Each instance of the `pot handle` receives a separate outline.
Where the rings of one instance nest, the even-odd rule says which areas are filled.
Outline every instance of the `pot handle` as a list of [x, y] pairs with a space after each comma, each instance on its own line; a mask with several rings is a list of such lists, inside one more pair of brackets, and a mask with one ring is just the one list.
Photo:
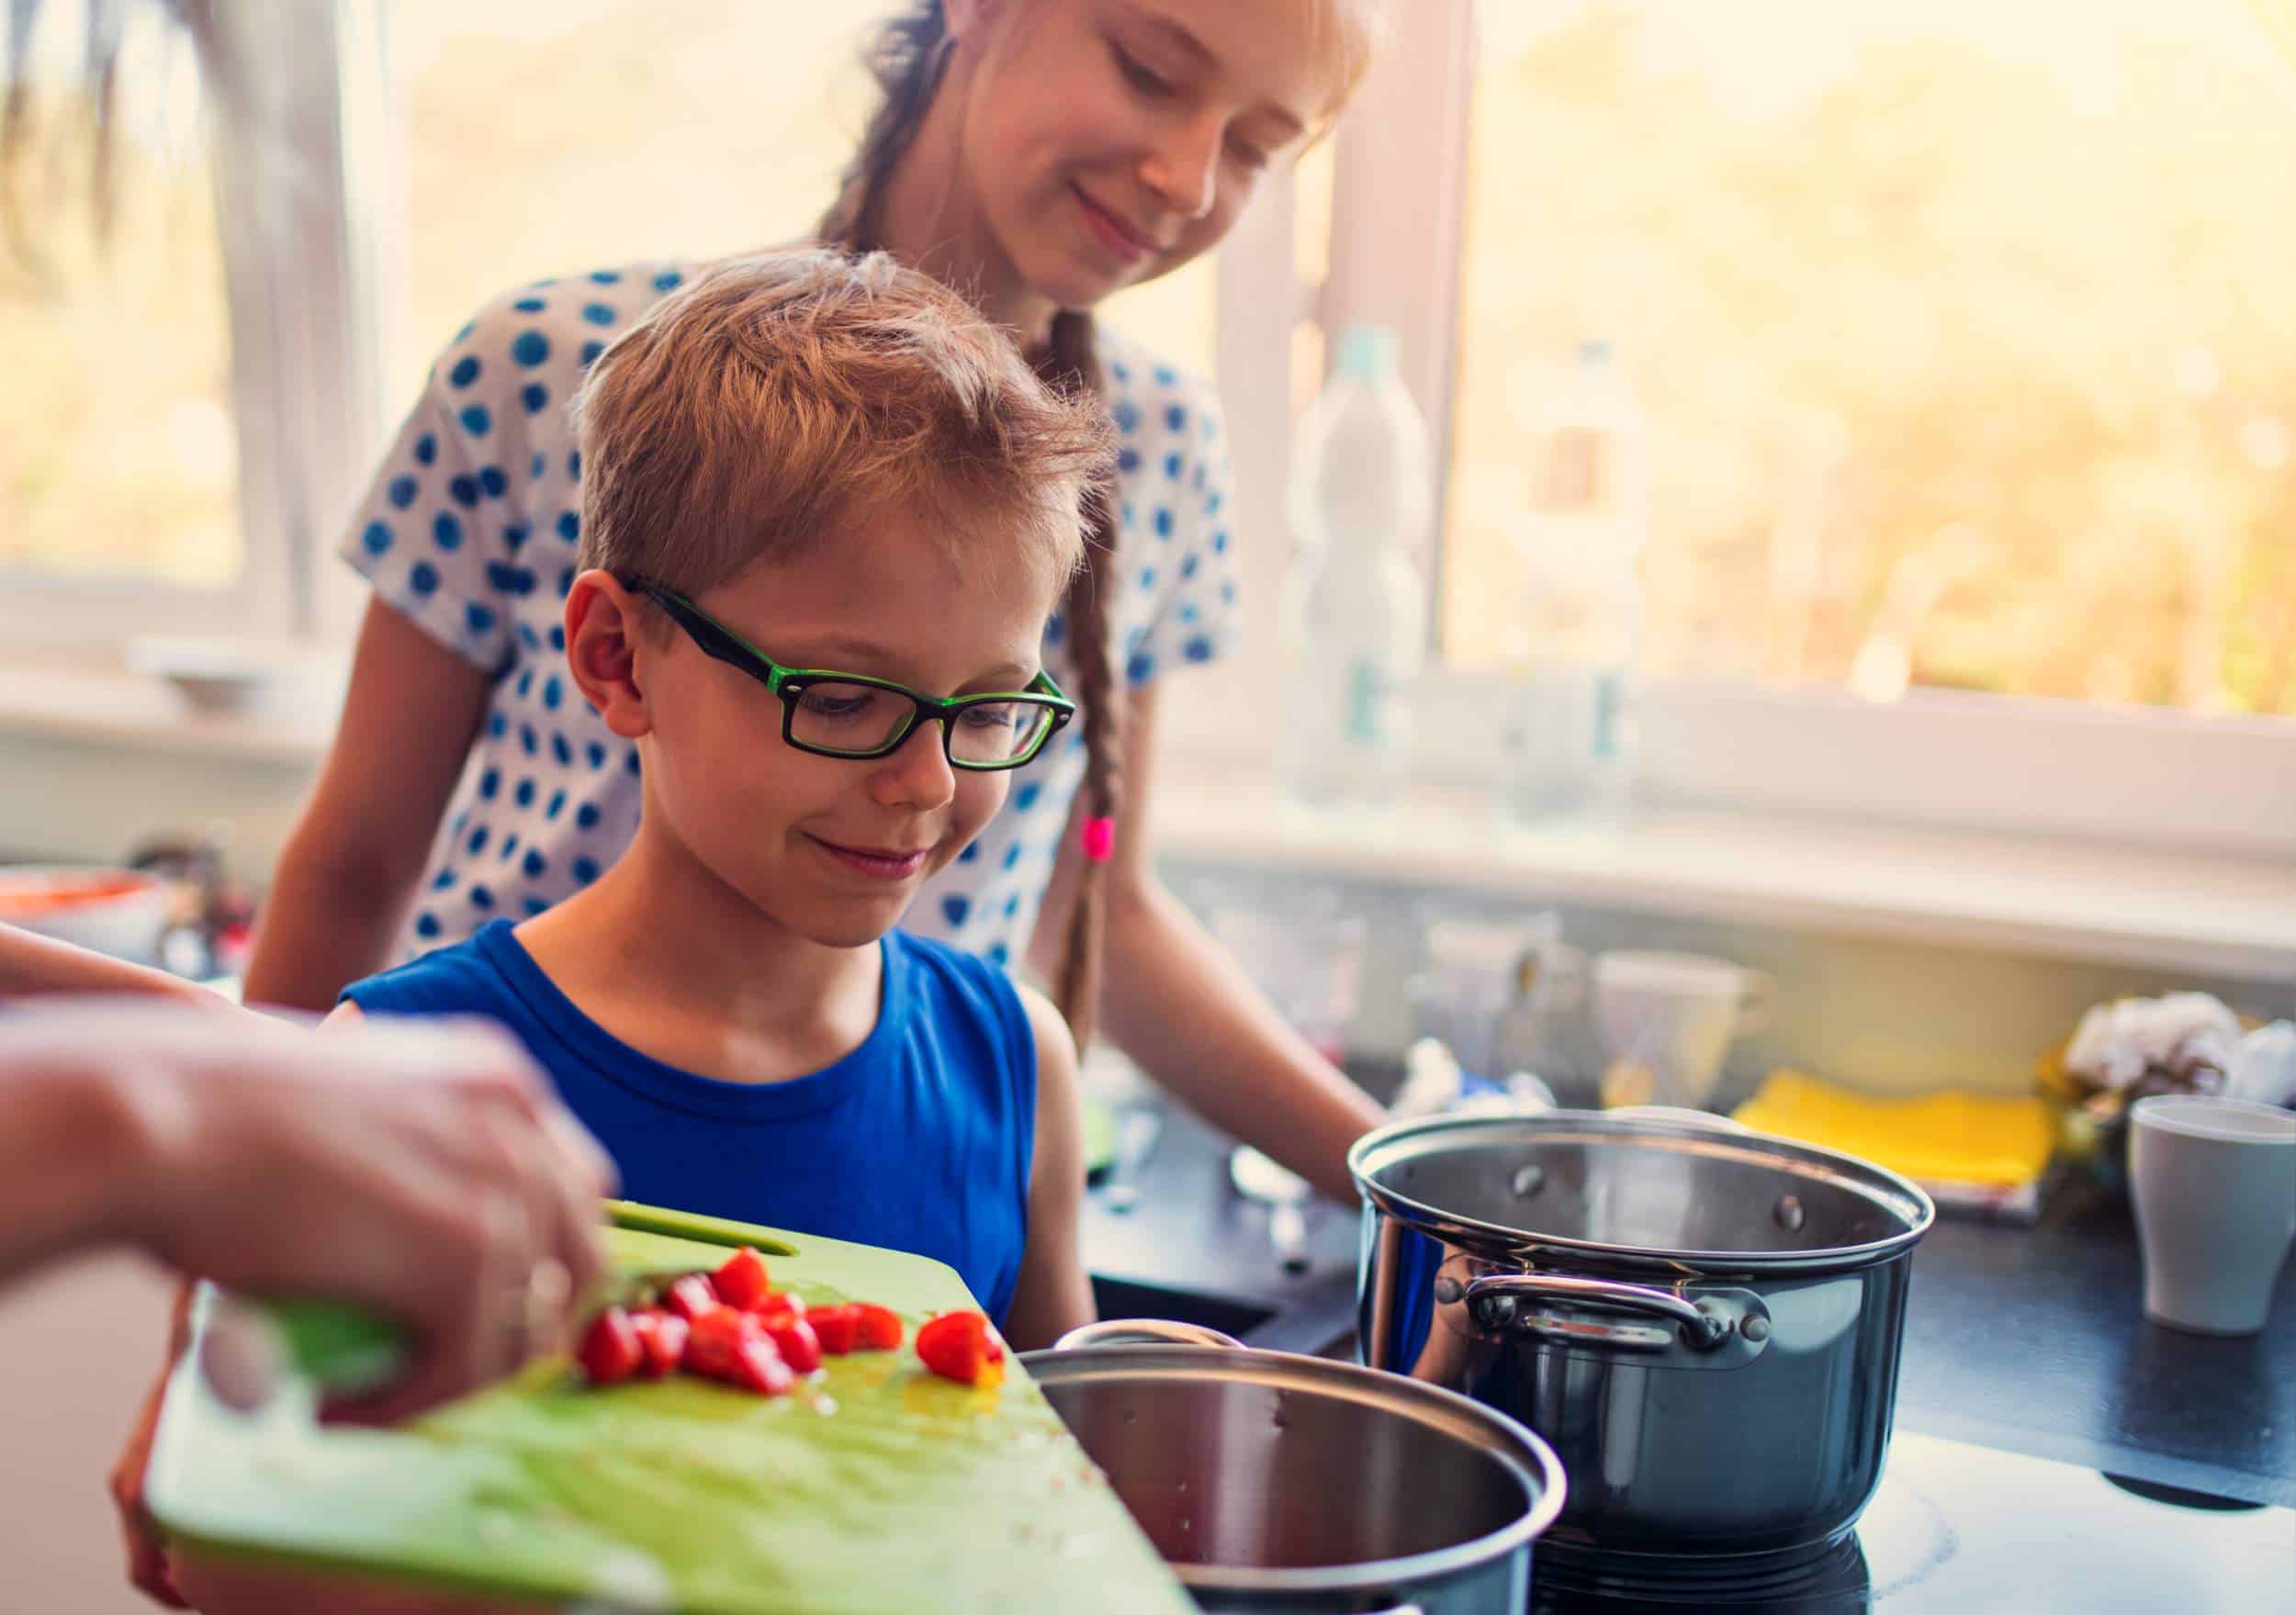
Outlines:
[[1062, 1351], [1109, 1343], [1145, 1342], [1244, 1350], [1241, 1340], [1206, 1326], [1168, 1319], [1140, 1318], [1103, 1320], [1079, 1327], [1059, 1338], [1051, 1350]]
[[1706, 1313], [1675, 1293], [1658, 1288], [1591, 1278], [1533, 1273], [1484, 1275], [1468, 1283], [1460, 1298], [1469, 1306], [1491, 1298], [1554, 1300], [1625, 1311], [1671, 1321], [1683, 1329], [1685, 1344], [1697, 1351], [1708, 1351], [1720, 1344], [1728, 1333], [1728, 1323]]

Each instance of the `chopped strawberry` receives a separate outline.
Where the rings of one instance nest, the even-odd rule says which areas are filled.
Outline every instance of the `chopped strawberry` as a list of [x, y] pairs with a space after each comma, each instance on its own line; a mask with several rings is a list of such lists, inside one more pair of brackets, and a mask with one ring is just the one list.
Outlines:
[[734, 1383], [737, 1352], [748, 1340], [766, 1339], [757, 1322], [748, 1315], [728, 1307], [717, 1307], [692, 1320], [681, 1363], [687, 1373], [726, 1383]]
[[858, 1306], [848, 1304], [810, 1309], [805, 1315], [805, 1320], [814, 1330], [821, 1351], [827, 1354], [842, 1356], [853, 1351], [859, 1339], [860, 1311]]
[[917, 1355], [926, 1367], [938, 1375], [968, 1385], [994, 1385], [1002, 1379], [1004, 1351], [985, 1315], [973, 1311], [946, 1314], [933, 1319], [918, 1329], [916, 1345]]
[[806, 1318], [784, 1313], [763, 1321], [762, 1327], [791, 1370], [799, 1374], [810, 1374], [820, 1367], [822, 1349], [815, 1329]]
[[903, 1341], [905, 1331], [901, 1319], [892, 1309], [873, 1304], [856, 1303], [857, 1324], [856, 1349], [869, 1351], [886, 1351], [897, 1349]]
[[684, 1275], [669, 1285], [663, 1295], [663, 1305], [668, 1310], [691, 1323], [705, 1314], [719, 1308], [721, 1302], [708, 1275], [697, 1273]]
[[646, 1357], [641, 1369], [645, 1378], [658, 1379], [665, 1377], [680, 1366], [691, 1330], [687, 1320], [674, 1314], [647, 1308], [633, 1315], [632, 1320]]
[[636, 1372], [645, 1361], [645, 1352], [632, 1318], [618, 1307], [608, 1307], [594, 1318], [582, 1336], [578, 1353], [579, 1360], [591, 1382], [602, 1385], [618, 1383]]
[[763, 1396], [777, 1396], [791, 1390], [796, 1374], [771, 1339], [759, 1334], [745, 1338], [735, 1352], [730, 1383]]
[[716, 1296], [726, 1305], [752, 1311], [771, 1292], [770, 1273], [763, 1257], [754, 1248], [743, 1247], [717, 1269], [712, 1279]]

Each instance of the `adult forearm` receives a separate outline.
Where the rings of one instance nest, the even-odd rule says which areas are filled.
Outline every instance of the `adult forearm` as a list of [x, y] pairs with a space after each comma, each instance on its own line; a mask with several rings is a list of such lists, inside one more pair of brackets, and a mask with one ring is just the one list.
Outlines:
[[131, 1078], [73, 1051], [50, 1047], [27, 1053], [9, 1049], [6, 1022], [0, 1020], [0, 1285], [44, 1262], [98, 1244], [135, 1239], [135, 1175], [150, 1129], [139, 1116]]
[[195, 1003], [214, 1002], [213, 995], [195, 984], [162, 971], [124, 962], [89, 950], [0, 925], [0, 999], [57, 993], [148, 993]]
[[1285, 1023], [1238, 966], [1181, 905], [1151, 879], [1111, 896], [1102, 1016], [1111, 1039], [1162, 1084], [1216, 1126], [1257, 1148], [1336, 1199], [1355, 1199], [1344, 1157], [1354, 1140], [1386, 1119], [1382, 1108]]

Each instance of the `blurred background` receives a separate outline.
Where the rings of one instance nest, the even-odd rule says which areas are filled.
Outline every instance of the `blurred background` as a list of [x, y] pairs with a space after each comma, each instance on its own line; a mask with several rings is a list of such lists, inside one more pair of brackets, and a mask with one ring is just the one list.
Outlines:
[[[1847, 7], [1774, 0], [1716, 6], [1489, 0], [1475, 7], [1457, 256], [1458, 359], [1441, 414], [1448, 453], [1437, 631], [1445, 652], [1470, 667], [1513, 656], [1514, 533], [1525, 503], [1523, 424], [1581, 339], [1610, 341], [1647, 411], [1651, 475], [1645, 669], [1848, 687], [1873, 697], [1921, 686], [2212, 711], [2296, 713], [2295, 306], [2296, 221], [2283, 182], [2296, 120], [2286, 66], [2252, 0], [2001, 6], [1967, 0]], [[861, 6], [743, 6], [722, 0], [502, 0], [484, 7], [391, 0], [367, 20], [389, 55], [367, 129], [345, 130], [373, 353], [359, 402], [371, 423], [396, 418], [436, 349], [504, 281], [617, 258], [723, 252], [802, 233], [816, 216], [867, 101], [854, 46]], [[0, 262], [0, 331], [15, 378], [0, 400], [0, 569], [227, 594], [251, 566], [241, 510], [266, 468], [242, 460], [231, 421], [232, 328], [190, 53], [144, 18], [123, 73], [121, 202], [107, 246], [62, 231]], [[1210, 262], [1130, 297], [1111, 316], [1177, 357], [1216, 369], [1215, 271]], [[41, 32], [50, 84], [77, 82], [69, 3]], [[18, 207], [84, 176], [63, 164], [19, 177]], [[1301, 181], [1329, 190], [1329, 148]]]

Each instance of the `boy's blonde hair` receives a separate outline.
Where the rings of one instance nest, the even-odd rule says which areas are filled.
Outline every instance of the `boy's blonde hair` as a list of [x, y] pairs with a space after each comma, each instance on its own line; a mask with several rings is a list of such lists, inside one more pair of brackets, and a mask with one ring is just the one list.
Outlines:
[[882, 254], [815, 248], [758, 253], [723, 261], [653, 308], [598, 358], [577, 402], [584, 474], [579, 564], [698, 594], [762, 560], [799, 557], [868, 514], [889, 507], [922, 511], [968, 568], [985, 568], [1000, 589], [1014, 571], [1052, 591], [1079, 566], [1087, 518], [1110, 476], [1113, 442], [1101, 410], [1048, 387], [1023, 360], [1009, 334], [987, 322], [956, 293]]

